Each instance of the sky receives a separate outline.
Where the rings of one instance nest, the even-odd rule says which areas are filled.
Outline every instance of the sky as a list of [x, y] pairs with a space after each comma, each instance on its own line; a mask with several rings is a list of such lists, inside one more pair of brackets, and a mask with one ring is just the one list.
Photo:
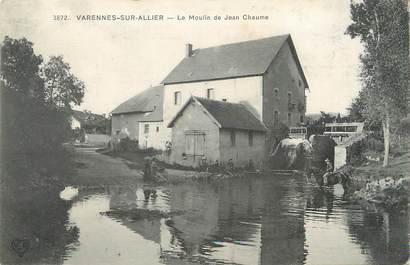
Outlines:
[[[151, 86], [159, 84], [184, 56], [185, 44], [192, 42], [194, 49], [291, 33], [300, 61], [309, 85], [307, 112], [314, 113], [321, 111], [346, 113], [346, 109], [361, 88], [359, 78], [359, 55], [362, 47], [359, 41], [343, 34], [350, 22], [349, 0], [296, 0], [288, 1], [278, 0], [240, 1], [192, 0], [188, 1], [178, 0], [72, 0], [68, 1], [44, 0], [0, 0], [0, 39], [7, 35], [13, 38], [25, 37], [34, 43], [35, 52], [42, 55], [45, 59], [52, 55], [62, 55], [65, 61], [70, 64], [72, 72], [85, 83], [86, 89], [84, 101], [78, 109], [86, 109], [96, 113], [108, 113], [125, 100]], [[158, 21], [78, 21], [77, 15], [112, 15], [163, 15], [166, 19]], [[189, 15], [209, 15], [212, 19], [216, 14], [222, 17], [222, 21], [183, 21], [176, 18]], [[237, 15], [241, 17], [245, 14], [260, 16], [269, 16], [268, 20], [241, 20], [227, 21], [223, 20], [224, 15]], [[66, 16], [69, 20], [60, 21], [55, 19], [56, 14]]]

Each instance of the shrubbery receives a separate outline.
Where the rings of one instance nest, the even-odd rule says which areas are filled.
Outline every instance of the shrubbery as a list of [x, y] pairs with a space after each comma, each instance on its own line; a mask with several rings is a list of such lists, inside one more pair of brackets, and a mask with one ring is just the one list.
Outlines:
[[13, 39], [6, 36], [1, 47], [1, 74], [0, 78], [1, 96], [1, 137], [2, 175], [11, 173], [27, 179], [29, 175], [39, 175], [43, 176], [53, 174], [63, 167], [62, 162], [67, 158], [63, 152], [62, 144], [72, 138], [70, 125], [71, 105], [80, 103], [84, 93], [84, 84], [71, 74], [69, 65], [63, 62], [62, 57], [52, 57], [48, 63], [44, 64], [42, 56], [34, 54], [33, 44], [25, 39]]

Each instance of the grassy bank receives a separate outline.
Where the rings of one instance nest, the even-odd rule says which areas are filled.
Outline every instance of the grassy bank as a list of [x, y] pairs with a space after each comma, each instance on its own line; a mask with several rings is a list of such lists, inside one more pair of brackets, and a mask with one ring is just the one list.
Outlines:
[[106, 155], [117, 158], [121, 158], [127, 161], [125, 161], [125, 163], [129, 168], [134, 169], [142, 170], [144, 169], [145, 159], [146, 157], [158, 155], [162, 152], [157, 150], [151, 149], [142, 150], [128, 151], [118, 151], [116, 152], [111, 150], [103, 149], [97, 149], [97, 152]]
[[364, 187], [367, 181], [376, 181], [388, 177], [410, 177], [410, 144], [408, 144], [401, 149], [397, 149], [393, 151], [391, 156], [389, 165], [385, 167], [382, 166], [382, 161], [377, 162], [373, 161], [361, 166], [355, 167], [353, 169], [352, 176], [353, 180], [357, 183], [360, 188]]

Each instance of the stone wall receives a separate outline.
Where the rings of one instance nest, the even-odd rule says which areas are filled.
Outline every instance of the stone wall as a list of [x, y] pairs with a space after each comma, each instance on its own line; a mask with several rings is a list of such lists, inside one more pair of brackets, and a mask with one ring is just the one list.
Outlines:
[[[139, 122], [139, 144], [138, 144], [140, 149], [152, 148], [160, 150], [165, 150], [165, 142], [171, 139], [167, 137], [169, 134], [169, 129], [165, 127], [165, 125], [161, 122]], [[145, 131], [145, 126], [148, 125], [148, 132]]]
[[138, 140], [139, 128], [138, 122], [143, 119], [144, 115], [143, 113], [130, 113], [126, 114], [116, 114], [112, 116], [112, 120], [111, 133], [112, 136], [116, 135], [117, 131], [121, 132], [121, 135], [126, 135], [132, 140]]
[[[214, 100], [221, 100], [225, 99], [229, 102], [237, 103], [241, 103], [251, 107], [250, 109], [253, 111], [256, 116], [261, 117], [262, 105], [262, 76], [255, 76], [253, 77], [244, 77], [210, 81], [202, 81], [187, 83], [165, 85], [164, 94], [164, 122], [167, 123], [171, 120], [184, 104], [191, 96], [195, 96], [205, 98], [207, 97], [207, 89], [214, 88]], [[174, 105], [174, 94], [176, 91], [180, 91], [182, 100], [180, 105]]]
[[265, 134], [261, 132], [253, 132], [253, 143], [250, 147], [249, 140], [249, 132], [242, 130], [234, 130], [235, 134], [235, 144], [236, 145], [232, 146], [231, 141], [231, 130], [221, 129], [219, 135], [220, 133], [220, 151], [221, 155], [220, 158], [221, 162], [227, 162], [231, 158], [236, 168], [237, 167], [243, 167], [247, 165], [251, 158], [256, 168], [261, 168], [264, 156]]
[[342, 145], [340, 146], [335, 146], [334, 164], [334, 170], [336, 170], [340, 168], [346, 164], [347, 154], [346, 146]]
[[[269, 130], [266, 141], [265, 155], [268, 155], [269, 153], [276, 144], [286, 136], [287, 132], [283, 127], [296, 126], [300, 124], [300, 116], [304, 117], [306, 107], [305, 94], [305, 88], [308, 86], [304, 82], [291, 52], [289, 44], [286, 42], [280, 50], [278, 55], [269, 67], [267, 71], [263, 76], [263, 109], [262, 113], [263, 121]], [[289, 109], [288, 98], [289, 91], [291, 94], [291, 101], [294, 105], [294, 108]], [[278, 110], [278, 122], [275, 122], [274, 112]], [[305, 108], [303, 111], [299, 111], [298, 108], [300, 102]], [[291, 112], [291, 122], [288, 124], [288, 113]]]

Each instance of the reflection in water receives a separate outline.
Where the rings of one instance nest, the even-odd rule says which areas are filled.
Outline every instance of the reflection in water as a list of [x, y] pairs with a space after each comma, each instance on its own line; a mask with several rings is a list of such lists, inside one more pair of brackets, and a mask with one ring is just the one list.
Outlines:
[[66, 252], [76, 248], [78, 244], [79, 231], [78, 227], [69, 223], [67, 210], [71, 207], [71, 202], [64, 201], [59, 198], [59, 192], [55, 191], [32, 191], [27, 193], [8, 191], [3, 189], [1, 201], [1, 216], [0, 233], [1, 237], [0, 254], [0, 264], [42, 264], [46, 263], [51, 264], [62, 264]]
[[386, 212], [373, 213], [357, 212], [355, 214], [347, 213], [348, 218], [347, 221], [349, 229], [349, 233], [353, 236], [355, 240], [360, 246], [363, 251], [371, 257], [372, 263], [379, 264], [404, 264], [409, 258], [409, 218], [408, 211], [404, 211], [402, 212], [394, 212], [390, 213]]
[[[8, 207], [9, 217], [2, 220], [2, 234], [7, 230], [13, 231], [9, 238], [32, 235], [29, 240], [35, 242], [37, 237], [41, 238], [35, 250], [18, 262], [85, 264], [178, 264], [219, 263], [238, 264], [319, 264], [324, 262], [330, 264], [405, 264], [409, 256], [409, 217], [407, 211], [395, 213], [367, 213], [358, 206], [347, 204], [337, 192], [324, 193], [305, 183], [303, 178], [263, 178], [224, 180], [218, 183], [187, 183], [155, 187], [137, 184], [133, 187], [111, 186], [96, 190], [81, 190], [73, 202], [59, 200], [58, 193], [53, 201], [47, 197], [34, 195], [35, 201], [14, 202]], [[116, 219], [99, 213], [116, 208], [127, 209], [137, 208], [170, 212], [183, 210], [183, 214], [165, 218], [142, 218], [136, 220], [126, 217]], [[1, 263], [16, 263], [16, 258], [7, 249], [7, 245], [2, 242]], [[14, 217], [18, 211], [19, 218]]]

